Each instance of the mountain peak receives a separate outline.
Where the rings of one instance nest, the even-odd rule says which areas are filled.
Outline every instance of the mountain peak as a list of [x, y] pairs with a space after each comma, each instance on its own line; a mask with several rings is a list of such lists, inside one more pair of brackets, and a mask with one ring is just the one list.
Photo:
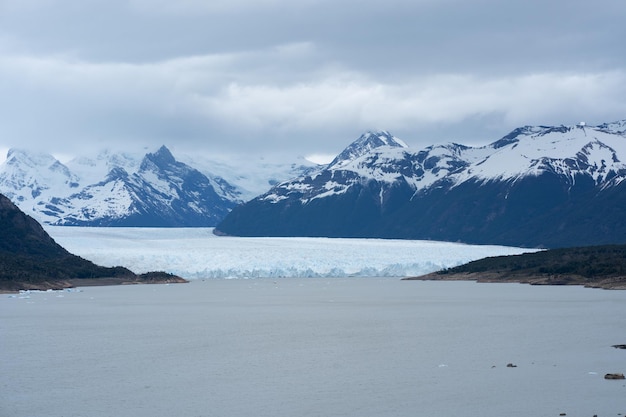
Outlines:
[[329, 164], [328, 168], [341, 166], [369, 152], [374, 149], [385, 146], [388, 147], [395, 147], [406, 148], [408, 147], [405, 142], [400, 139], [395, 137], [386, 131], [368, 131], [363, 134], [346, 148]]
[[157, 159], [164, 162], [171, 163], [177, 162], [176, 161], [173, 155], [169, 149], [164, 145], [163, 145], [155, 152], [147, 155], [153, 157], [153, 159]]
[[167, 147], [163, 145], [155, 152], [146, 154], [140, 166], [140, 171], [159, 169], [157, 167], [162, 168], [175, 165], [178, 163], [175, 158]]
[[393, 136], [387, 131], [382, 130], [380, 131], [368, 131], [361, 135], [356, 141], [352, 143], [349, 147], [355, 146], [357, 147], [364, 148], [368, 147], [369, 150], [383, 146], [398, 147], [404, 148], [408, 147], [405, 142], [400, 139]]

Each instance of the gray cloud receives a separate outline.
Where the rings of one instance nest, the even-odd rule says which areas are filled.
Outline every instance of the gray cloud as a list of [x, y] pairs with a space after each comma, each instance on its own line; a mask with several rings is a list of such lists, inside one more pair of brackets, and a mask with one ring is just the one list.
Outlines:
[[415, 147], [451, 140], [469, 143], [488, 143], [520, 125], [611, 121], [626, 117], [626, 58], [622, 52], [626, 3], [602, 0], [590, 7], [588, 2], [461, 0], [386, 1], [274, 0], [185, 1], [145, 0], [3, 0], [0, 9], [0, 149], [17, 146], [67, 153], [98, 147], [157, 146], [161, 144], [210, 152], [285, 152], [295, 154], [336, 153], [366, 129], [387, 129]]

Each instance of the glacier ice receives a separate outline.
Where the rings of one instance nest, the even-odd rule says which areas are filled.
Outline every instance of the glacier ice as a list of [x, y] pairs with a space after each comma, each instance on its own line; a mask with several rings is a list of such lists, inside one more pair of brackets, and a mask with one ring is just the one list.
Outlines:
[[60, 244], [71, 252], [104, 266], [125, 266], [138, 274], [159, 269], [189, 279], [218, 278], [297, 277], [400, 277], [420, 275], [490, 256], [517, 254], [533, 250], [512, 247], [483, 245], [470, 245], [445, 242], [409, 240], [323, 238], [251, 238], [215, 236], [212, 228], [101, 228], [46, 226], [46, 230]]

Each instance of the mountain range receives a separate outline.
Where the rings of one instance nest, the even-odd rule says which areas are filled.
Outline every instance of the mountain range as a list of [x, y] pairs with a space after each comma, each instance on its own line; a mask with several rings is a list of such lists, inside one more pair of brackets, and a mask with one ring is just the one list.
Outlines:
[[626, 242], [626, 120], [594, 126], [524, 126], [487, 145], [475, 147], [452, 143], [413, 149], [387, 131], [367, 132], [348, 146], [328, 165], [317, 165], [304, 160], [272, 162], [261, 158], [244, 160], [211, 159], [196, 155], [175, 157], [165, 145], [154, 152], [140, 153], [103, 151], [94, 156], [81, 156], [64, 164], [51, 155], [11, 149], [0, 167], [0, 191], [26, 212], [43, 223], [55, 225], [180, 227], [216, 226], [216, 234], [250, 236], [314, 236], [425, 239], [549, 248]]
[[309, 171], [318, 166], [303, 159], [288, 163], [275, 163], [263, 159], [247, 161], [248, 172], [238, 172], [235, 166], [244, 164], [199, 158], [189, 159], [198, 169], [175, 158], [167, 147], [163, 146], [156, 151], [143, 154], [138, 153], [103, 151], [94, 156], [82, 156], [63, 164], [52, 155], [10, 148], [5, 162], [0, 165], [0, 191], [26, 212], [42, 223], [53, 225], [88, 226], [208, 227], [217, 225], [233, 207], [267, 190], [274, 184]]
[[278, 184], [265, 193], [233, 209], [217, 227], [216, 233], [247, 236], [310, 236], [426, 239], [534, 247], [562, 247], [626, 242], [626, 120], [595, 126], [527, 126], [516, 129], [500, 139], [486, 146], [474, 147], [453, 143], [414, 150], [387, 132], [369, 132], [361, 136], [328, 165], [312, 173]]

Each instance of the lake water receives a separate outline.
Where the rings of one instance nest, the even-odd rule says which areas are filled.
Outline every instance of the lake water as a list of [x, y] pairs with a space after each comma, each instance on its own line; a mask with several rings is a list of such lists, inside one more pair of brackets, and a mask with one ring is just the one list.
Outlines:
[[471, 282], [437, 282], [403, 281], [392, 278], [288, 278], [280, 279], [217, 279], [180, 284], [82, 288], [81, 292], [47, 292], [0, 296], [0, 417], [143, 416], [273, 416], [484, 416], [616, 416], [626, 414], [626, 382], [605, 380], [604, 373], [626, 372], [626, 351], [610, 346], [626, 343], [626, 291], [593, 290], [580, 287], [539, 287], [516, 284], [479, 284]]

